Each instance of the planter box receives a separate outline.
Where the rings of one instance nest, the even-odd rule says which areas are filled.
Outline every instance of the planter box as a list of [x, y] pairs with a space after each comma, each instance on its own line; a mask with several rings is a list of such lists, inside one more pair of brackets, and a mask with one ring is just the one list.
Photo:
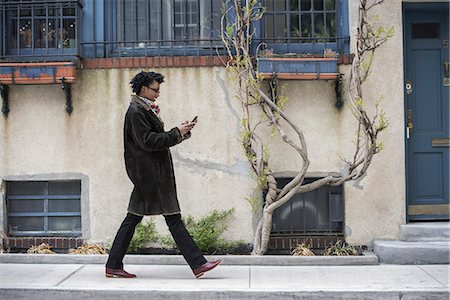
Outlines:
[[0, 84], [46, 84], [61, 83], [63, 76], [66, 83], [74, 83], [75, 81], [76, 64], [73, 62], [43, 62], [41, 63], [0, 63]]
[[270, 78], [275, 74], [278, 79], [314, 80], [325, 79], [337, 79], [339, 74], [337, 68], [338, 58], [288, 58], [268, 57], [266, 58], [257, 58], [258, 72], [263, 74], [264, 78]]

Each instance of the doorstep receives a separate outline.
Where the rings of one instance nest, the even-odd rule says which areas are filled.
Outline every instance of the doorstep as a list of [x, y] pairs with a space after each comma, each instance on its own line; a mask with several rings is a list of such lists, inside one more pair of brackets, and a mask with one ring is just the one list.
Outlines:
[[[266, 266], [305, 266], [318, 265], [328, 266], [351, 265], [378, 265], [378, 257], [372, 252], [365, 252], [360, 256], [296, 256], [274, 255], [255, 256], [249, 255], [205, 255], [208, 260], [224, 259], [223, 265], [243, 265]], [[107, 254], [100, 255], [94, 254], [79, 255], [73, 254], [38, 254], [16, 253], [2, 253], [0, 256], [0, 263], [37, 264], [105, 264], [107, 259]], [[141, 265], [186, 265], [184, 258], [180, 255], [142, 255], [130, 254], [125, 256], [124, 261], [125, 264]]]

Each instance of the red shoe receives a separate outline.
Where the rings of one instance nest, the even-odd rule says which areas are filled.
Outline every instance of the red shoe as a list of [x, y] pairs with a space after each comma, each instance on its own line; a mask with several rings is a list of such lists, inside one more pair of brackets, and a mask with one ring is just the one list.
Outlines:
[[198, 278], [205, 274], [204, 273], [213, 269], [223, 262], [222, 261], [221, 259], [219, 260], [207, 262], [201, 266], [195, 269], [193, 269], [193, 272], [196, 278]]
[[137, 276], [134, 274], [129, 273], [122, 269], [120, 269], [106, 268], [106, 271], [105, 276], [111, 278], [134, 278]]

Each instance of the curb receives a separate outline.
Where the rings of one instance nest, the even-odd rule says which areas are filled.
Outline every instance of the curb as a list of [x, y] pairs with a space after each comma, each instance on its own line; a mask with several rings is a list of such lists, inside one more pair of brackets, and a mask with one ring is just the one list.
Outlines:
[[[364, 265], [378, 265], [378, 258], [373, 252], [364, 252], [362, 256], [295, 256], [269, 255], [263, 256], [241, 255], [217, 255], [205, 256], [209, 260], [224, 259], [223, 265], [243, 265], [266, 266], [309, 266], [313, 265], [322, 266]], [[85, 255], [63, 254], [38, 254], [4, 253], [0, 255], [0, 263], [33, 264], [105, 264], [108, 256], [107, 254], [99, 255], [91, 254]], [[141, 265], [186, 265], [184, 258], [180, 255], [134, 255], [130, 254], [125, 256], [124, 261], [125, 264]]]
[[163, 290], [156, 290], [141, 291], [121, 289], [122, 290], [96, 290], [90, 289], [86, 290], [74, 289], [39, 289], [35, 288], [25, 289], [15, 289], [7, 288], [0, 290], [0, 295], [4, 300], [15, 299], [29, 299], [40, 300], [65, 299], [69, 300], [76, 299], [106, 299], [110, 300], [121, 299], [135, 300], [148, 298], [167, 300], [190, 299], [198, 299], [207, 300], [214, 299], [219, 300], [252, 299], [258, 300], [265, 299], [302, 299], [329, 300], [356, 299], [379, 300], [396, 300], [400, 299], [411, 300], [424, 299], [443, 300], [447, 300], [450, 294], [450, 291], [434, 290], [383, 291], [376, 290], [358, 291], [344, 291], [340, 290], [334, 291], [254, 291], [249, 290], [235, 291], [223, 291], [213, 290], [203, 291], [187, 290], [183, 291]]

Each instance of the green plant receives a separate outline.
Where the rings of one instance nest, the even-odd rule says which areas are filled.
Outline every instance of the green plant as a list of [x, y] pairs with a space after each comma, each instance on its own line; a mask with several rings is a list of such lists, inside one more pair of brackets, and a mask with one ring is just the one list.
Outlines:
[[[197, 220], [190, 216], [182, 219], [189, 233], [201, 251], [206, 253], [225, 252], [241, 244], [241, 241], [231, 241], [224, 239], [221, 235], [227, 228], [226, 221], [229, 216], [233, 213], [234, 209], [231, 209], [222, 211], [214, 210], [205, 216], [202, 217]], [[161, 244], [172, 248], [176, 248], [176, 244], [171, 236], [164, 236], [160, 238]]]
[[359, 251], [358, 251], [357, 247], [353, 246], [341, 241], [342, 240], [338, 240], [335, 244], [328, 247], [323, 251], [322, 255], [337, 256], [355, 256], [360, 255]]
[[136, 228], [135, 232], [128, 248], [129, 253], [130, 252], [135, 252], [139, 249], [143, 248], [144, 244], [148, 242], [156, 242], [158, 241], [160, 237], [156, 230], [156, 228], [155, 223], [153, 219], [150, 219], [147, 223], [143, 224], [142, 223], [137, 225]]

